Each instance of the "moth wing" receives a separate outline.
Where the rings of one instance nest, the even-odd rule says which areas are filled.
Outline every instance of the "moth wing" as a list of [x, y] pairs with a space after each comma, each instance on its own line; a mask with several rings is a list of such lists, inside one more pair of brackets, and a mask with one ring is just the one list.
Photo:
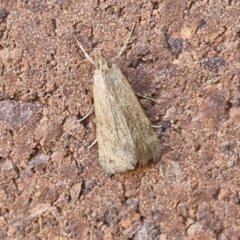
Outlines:
[[[122, 73], [120, 69], [115, 65], [113, 65], [114, 69], [114, 72], [116, 72], [120, 81], [113, 85], [111, 85], [114, 89], [115, 92], [118, 88], [118, 95], [122, 95], [122, 99], [126, 98], [129, 101], [118, 101], [118, 105], [119, 105], [122, 111], [123, 116], [125, 116], [125, 119], [133, 137], [136, 148], [137, 157], [139, 165], [143, 165], [147, 163], [149, 159], [153, 159], [154, 161], [158, 160], [161, 154], [161, 147], [160, 142], [155, 132], [152, 127], [152, 125], [150, 121], [146, 115], [138, 99], [126, 77]], [[128, 91], [125, 90], [128, 89]]]
[[114, 63], [111, 68], [106, 72], [96, 69], [94, 73], [94, 87], [93, 91], [94, 97], [95, 112], [97, 124], [97, 136], [99, 151], [99, 160], [101, 165], [106, 173], [111, 175], [112, 174], [123, 172], [134, 169], [136, 164], [143, 165], [147, 163], [149, 159], [158, 160], [161, 153], [160, 143], [153, 129], [149, 120], [146, 116], [139, 102], [128, 81], [119, 68]]

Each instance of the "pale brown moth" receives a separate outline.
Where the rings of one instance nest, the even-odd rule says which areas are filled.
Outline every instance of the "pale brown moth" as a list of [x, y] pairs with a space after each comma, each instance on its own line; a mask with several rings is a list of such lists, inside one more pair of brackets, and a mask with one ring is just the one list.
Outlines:
[[[111, 63], [104, 58], [102, 54], [100, 55], [99, 59], [95, 64], [92, 59], [86, 52], [80, 43], [77, 41], [80, 48], [83, 52], [85, 56], [95, 67], [93, 78], [94, 79], [93, 88], [94, 106], [97, 125], [96, 133], [99, 151], [99, 161], [105, 173], [109, 175], [125, 172], [134, 169], [136, 165], [144, 165], [151, 159], [157, 161], [161, 154], [161, 149], [160, 142], [157, 136], [143, 110], [131, 86], [126, 78], [116, 64]], [[122, 49], [118, 56], [120, 56], [123, 49]]]

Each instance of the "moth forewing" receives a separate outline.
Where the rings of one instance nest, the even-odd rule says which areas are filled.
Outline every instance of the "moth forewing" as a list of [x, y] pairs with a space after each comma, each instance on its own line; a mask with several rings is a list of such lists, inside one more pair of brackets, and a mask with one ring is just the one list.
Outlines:
[[149, 120], [146, 116], [130, 84], [119, 68], [114, 64], [108, 66], [107, 61], [102, 57], [99, 58], [99, 68], [94, 71], [94, 84], [93, 89], [95, 113], [97, 124], [97, 138], [99, 150], [99, 161], [106, 174], [114, 174], [128, 171], [133, 169], [137, 164], [142, 165], [146, 164], [150, 158], [156, 161], [160, 157], [161, 151], [160, 143], [153, 129]]
[[[159, 140], [143, 110], [130, 84], [119, 68], [114, 64], [109, 64], [101, 55], [97, 65], [86, 52], [80, 42], [76, 39], [77, 43], [87, 59], [95, 66], [93, 91], [95, 112], [97, 124], [97, 139], [99, 151], [99, 161], [106, 174], [109, 175], [133, 170], [136, 165], [144, 165], [151, 159], [157, 161], [161, 154], [161, 149]], [[127, 44], [135, 25], [134, 23], [128, 38], [120, 52], [117, 58], [119, 58], [126, 48]]]

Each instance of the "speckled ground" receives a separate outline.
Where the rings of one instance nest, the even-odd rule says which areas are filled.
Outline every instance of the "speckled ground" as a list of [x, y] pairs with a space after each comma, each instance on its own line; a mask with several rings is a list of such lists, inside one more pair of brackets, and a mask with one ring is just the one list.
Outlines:
[[[141, 240], [203, 240], [240, 240], [240, 81], [240, 4], [239, 0], [211, 1], [177, 0], [97, 1], [51, 0], [47, 1], [33, 0], [1, 0], [0, 5], [0, 195], [0, 239], [39, 239], [122, 240], [126, 239]], [[96, 57], [101, 48], [109, 59], [116, 57], [134, 22], [136, 26], [124, 55], [119, 60], [118, 65], [128, 78], [136, 92], [154, 98], [157, 103], [144, 99], [140, 101], [147, 115], [154, 125], [162, 125], [156, 131], [162, 143], [163, 153], [159, 161], [127, 173], [109, 177], [105, 176], [98, 162], [97, 145], [88, 150], [88, 146], [95, 140], [96, 121], [93, 114], [82, 122], [77, 121], [86, 114], [93, 105], [92, 90], [92, 76], [93, 68], [80, 51], [73, 36], [77, 37], [92, 57]]]

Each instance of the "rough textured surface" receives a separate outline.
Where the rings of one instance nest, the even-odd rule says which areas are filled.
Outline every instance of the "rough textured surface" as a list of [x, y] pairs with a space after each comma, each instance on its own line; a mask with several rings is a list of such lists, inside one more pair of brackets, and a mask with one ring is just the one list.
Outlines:
[[[0, 239], [96, 239], [113, 240], [132, 239], [136, 240], [199, 239], [237, 240], [240, 236], [240, 196], [239, 192], [240, 172], [239, 162], [240, 142], [240, 24], [239, 20], [240, 4], [238, 0], [227, 1], [161, 0], [114, 1], [32, 0], [24, 1], [2, 0], [0, 4], [0, 197]], [[162, 130], [157, 130], [162, 143], [163, 153], [160, 161], [137, 169], [128, 173], [110, 177], [105, 176], [98, 162], [97, 145], [88, 151], [87, 147], [95, 140], [95, 120], [93, 114], [83, 122], [76, 121], [88, 112], [92, 105], [92, 68], [79, 50], [73, 37], [73, 32], [92, 57], [102, 48], [109, 59], [115, 57], [126, 39], [133, 22], [137, 23], [127, 51], [117, 63], [130, 81], [136, 92], [155, 98], [158, 103], [140, 100], [150, 120], [162, 126]]]

